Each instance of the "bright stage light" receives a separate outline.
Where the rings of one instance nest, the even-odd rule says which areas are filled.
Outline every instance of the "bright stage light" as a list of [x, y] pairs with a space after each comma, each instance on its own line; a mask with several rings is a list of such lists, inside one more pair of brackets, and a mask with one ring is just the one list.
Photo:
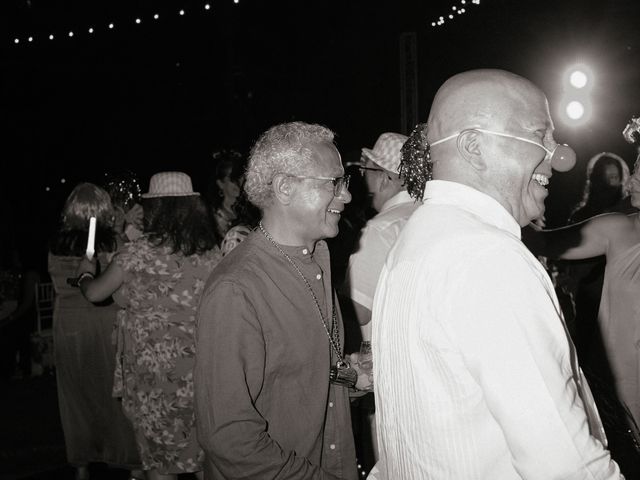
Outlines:
[[584, 105], [580, 102], [576, 100], [569, 102], [566, 107], [565, 110], [568, 117], [573, 120], [579, 120], [583, 117], [585, 113], [585, 109]]
[[580, 62], [572, 65], [566, 69], [563, 78], [563, 89], [564, 93], [558, 105], [559, 119], [569, 126], [576, 127], [580, 127], [586, 125], [593, 116], [594, 100], [592, 97], [595, 85], [593, 72], [589, 66], [585, 63]]
[[564, 78], [565, 86], [566, 90], [592, 90], [594, 83], [594, 76], [592, 71], [587, 64], [579, 63], [581, 64], [575, 64], [566, 70]]
[[583, 88], [587, 85], [588, 81], [587, 75], [584, 71], [580, 70], [575, 70], [570, 73], [569, 80], [570, 84], [574, 87], [579, 89]]

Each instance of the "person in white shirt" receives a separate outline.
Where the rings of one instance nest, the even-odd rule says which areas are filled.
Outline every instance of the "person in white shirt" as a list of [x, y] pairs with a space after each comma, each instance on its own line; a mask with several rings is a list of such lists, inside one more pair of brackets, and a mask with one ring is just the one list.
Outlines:
[[588, 386], [579, 367], [552, 284], [545, 270], [520, 240], [520, 227], [542, 217], [552, 168], [565, 172], [575, 164], [575, 154], [568, 146], [556, 144], [546, 96], [528, 80], [501, 70], [474, 70], [453, 76], [438, 90], [430, 111], [428, 137], [433, 180], [426, 183], [424, 202], [410, 218], [388, 256], [374, 296], [372, 337], [375, 395], [380, 460], [374, 477], [407, 480], [615, 479], [624, 478], [606, 448], [607, 441]]
[[370, 219], [362, 230], [357, 248], [350, 256], [345, 282], [344, 291], [352, 301], [358, 321], [361, 326], [363, 340], [370, 341], [370, 323], [373, 298], [378, 278], [387, 255], [405, 223], [419, 204], [410, 197], [399, 173], [401, 158], [401, 149], [408, 137], [398, 133], [388, 132], [380, 135], [372, 149], [363, 147], [361, 173], [364, 177], [371, 200], [371, 205], [378, 213]]
[[[370, 197], [371, 205], [378, 213], [370, 219], [362, 230], [357, 248], [350, 256], [348, 267], [342, 293], [349, 298], [360, 327], [363, 341], [368, 343], [371, 339], [371, 310], [377, 281], [387, 255], [409, 217], [419, 204], [409, 194], [399, 172], [401, 161], [401, 150], [408, 137], [399, 133], [387, 132], [380, 135], [372, 149], [363, 147], [360, 171], [364, 177]], [[365, 415], [370, 435], [366, 434], [362, 441], [370, 442], [374, 462], [378, 459], [373, 401], [373, 393], [369, 392], [369, 398], [361, 399], [357, 404]]]

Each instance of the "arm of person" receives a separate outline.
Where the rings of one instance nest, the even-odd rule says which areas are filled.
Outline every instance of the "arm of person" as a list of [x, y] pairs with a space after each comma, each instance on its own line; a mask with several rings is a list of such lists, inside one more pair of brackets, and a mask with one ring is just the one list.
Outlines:
[[534, 266], [535, 261], [516, 249], [496, 247], [488, 251], [474, 253], [474, 262], [463, 268], [458, 289], [466, 294], [451, 304], [451, 335], [459, 347], [468, 370], [478, 384], [488, 408], [502, 430], [515, 468], [524, 480], [567, 479], [621, 479], [618, 467], [602, 444], [590, 434], [584, 407], [572, 375], [570, 346], [551, 285], [544, 278], [544, 271]]
[[359, 249], [350, 256], [345, 284], [342, 289], [343, 294], [351, 299], [358, 323], [363, 327], [371, 321], [373, 299], [378, 279], [387, 256], [397, 235], [392, 235], [388, 232], [382, 231], [369, 225], [363, 231], [359, 245]]
[[[354, 311], [358, 322], [361, 327], [361, 330], [363, 334], [363, 340], [370, 340], [370, 327], [368, 328], [363, 328], [370, 324], [372, 314], [371, 309], [366, 307], [362, 305], [356, 301], [352, 301]], [[365, 338], [365, 333], [368, 330], [369, 334], [368, 338]]]
[[267, 423], [255, 406], [265, 380], [264, 374], [267, 354], [262, 329], [250, 300], [241, 288], [231, 283], [223, 282], [204, 294], [198, 310], [197, 355], [194, 377], [195, 391], [195, 402], [199, 441], [206, 454], [206, 462], [210, 464], [206, 470], [217, 470], [228, 480], [250, 478], [276, 478], [280, 480], [309, 479], [338, 480], [294, 451], [286, 450], [269, 436]]
[[591, 258], [606, 254], [612, 242], [615, 242], [617, 237], [626, 234], [630, 224], [628, 217], [621, 214], [612, 214], [594, 218], [584, 223], [556, 231], [535, 231], [531, 228], [523, 232], [523, 240], [534, 254], [540, 254], [552, 258], [568, 260], [578, 260]]
[[[87, 277], [82, 278], [79, 284], [80, 289], [85, 298], [93, 303], [100, 302], [108, 298], [123, 284], [125, 275], [123, 269], [113, 260], [104, 272], [99, 276], [95, 278]], [[79, 275], [85, 272], [95, 275], [97, 263], [94, 256], [93, 260], [89, 260], [85, 257], [83, 257], [78, 267], [77, 271]]]

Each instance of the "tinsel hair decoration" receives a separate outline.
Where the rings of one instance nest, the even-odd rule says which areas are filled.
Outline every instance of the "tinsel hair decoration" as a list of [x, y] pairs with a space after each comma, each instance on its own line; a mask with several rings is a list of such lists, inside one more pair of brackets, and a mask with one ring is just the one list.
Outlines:
[[424, 193], [426, 182], [432, 179], [432, 163], [430, 159], [430, 149], [427, 139], [427, 123], [419, 123], [415, 127], [401, 149], [400, 175], [404, 182], [411, 197], [417, 200], [422, 200]]
[[137, 175], [131, 171], [127, 170], [126, 171], [115, 173], [104, 173], [105, 179], [103, 183], [103, 188], [109, 193], [113, 205], [120, 207], [126, 212], [135, 204], [140, 202], [141, 194], [142, 193], [139, 181]]

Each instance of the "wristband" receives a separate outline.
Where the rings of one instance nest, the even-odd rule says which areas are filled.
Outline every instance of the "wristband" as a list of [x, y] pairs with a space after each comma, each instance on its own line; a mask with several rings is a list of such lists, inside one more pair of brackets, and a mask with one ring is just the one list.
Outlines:
[[78, 285], [86, 278], [95, 279], [95, 277], [93, 273], [89, 272], [82, 272], [78, 277], [77, 281]]
[[95, 278], [94, 274], [93, 274], [89, 272], [82, 272], [78, 277], [74, 278], [68, 278], [67, 281], [68, 284], [74, 287], [79, 287], [80, 283], [83, 279], [88, 278], [94, 279]]

